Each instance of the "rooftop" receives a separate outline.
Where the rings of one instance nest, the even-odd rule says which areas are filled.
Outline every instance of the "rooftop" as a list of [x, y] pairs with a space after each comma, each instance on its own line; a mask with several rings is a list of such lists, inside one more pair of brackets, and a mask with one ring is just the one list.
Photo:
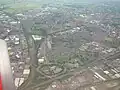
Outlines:
[[40, 36], [36, 35], [32, 35], [33, 39], [36, 40], [41, 40], [43, 38]]

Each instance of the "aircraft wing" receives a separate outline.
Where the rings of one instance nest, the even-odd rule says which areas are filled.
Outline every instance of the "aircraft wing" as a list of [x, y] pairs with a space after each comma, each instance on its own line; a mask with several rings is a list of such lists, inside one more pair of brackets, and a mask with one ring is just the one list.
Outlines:
[[9, 58], [7, 47], [7, 45], [5, 41], [1, 40], [0, 41], [0, 79], [1, 77], [0, 84], [0, 90], [15, 90], [16, 89], [14, 85], [13, 80], [11, 69]]

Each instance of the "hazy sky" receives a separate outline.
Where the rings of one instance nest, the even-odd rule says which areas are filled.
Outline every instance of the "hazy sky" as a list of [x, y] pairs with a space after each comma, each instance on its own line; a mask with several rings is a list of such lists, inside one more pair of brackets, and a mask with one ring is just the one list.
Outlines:
[[27, 0], [29, 1], [33, 1], [46, 2], [55, 2], [55, 3], [59, 1], [59, 2], [68, 3], [72, 3], [70, 2], [77, 3], [94, 3], [98, 2], [111, 1], [120, 1], [120, 0]]
[[109, 1], [120, 1], [120, 0], [73, 0], [75, 1], [88, 2], [96, 2]]
[[[83, 1], [89, 1], [90, 2], [90, 1], [120, 1], [120, 0], [77, 0], [77, 1], [82, 1], [83, 2]], [[71, 1], [71, 0], [59, 0], [59, 1]], [[37, 1], [41, 1], [41, 0], [37, 0]], [[57, 0], [54, 1], [57, 1]], [[76, 1], [76, 0], [73, 0]], [[34, 0], [33, 0], [34, 1]], [[47, 0], [46, 0], [47, 1]], [[48, 1], [49, 1], [49, 0]]]

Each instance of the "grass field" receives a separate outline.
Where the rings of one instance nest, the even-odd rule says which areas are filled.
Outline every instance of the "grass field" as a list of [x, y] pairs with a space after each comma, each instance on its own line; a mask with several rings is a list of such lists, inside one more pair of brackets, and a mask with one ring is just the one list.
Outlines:
[[4, 4], [13, 3], [15, 1], [13, 0], [0, 0], [0, 4]]
[[40, 4], [36, 3], [17, 3], [15, 4], [11, 4], [10, 7], [4, 10], [5, 11], [9, 13], [19, 13], [23, 12], [27, 10], [38, 8], [40, 7]]

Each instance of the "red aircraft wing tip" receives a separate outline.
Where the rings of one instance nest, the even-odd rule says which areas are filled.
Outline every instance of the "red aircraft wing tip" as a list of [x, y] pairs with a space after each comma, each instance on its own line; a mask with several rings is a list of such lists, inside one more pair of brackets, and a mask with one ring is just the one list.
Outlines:
[[1, 75], [0, 78], [0, 90], [2, 90], [2, 84]]

